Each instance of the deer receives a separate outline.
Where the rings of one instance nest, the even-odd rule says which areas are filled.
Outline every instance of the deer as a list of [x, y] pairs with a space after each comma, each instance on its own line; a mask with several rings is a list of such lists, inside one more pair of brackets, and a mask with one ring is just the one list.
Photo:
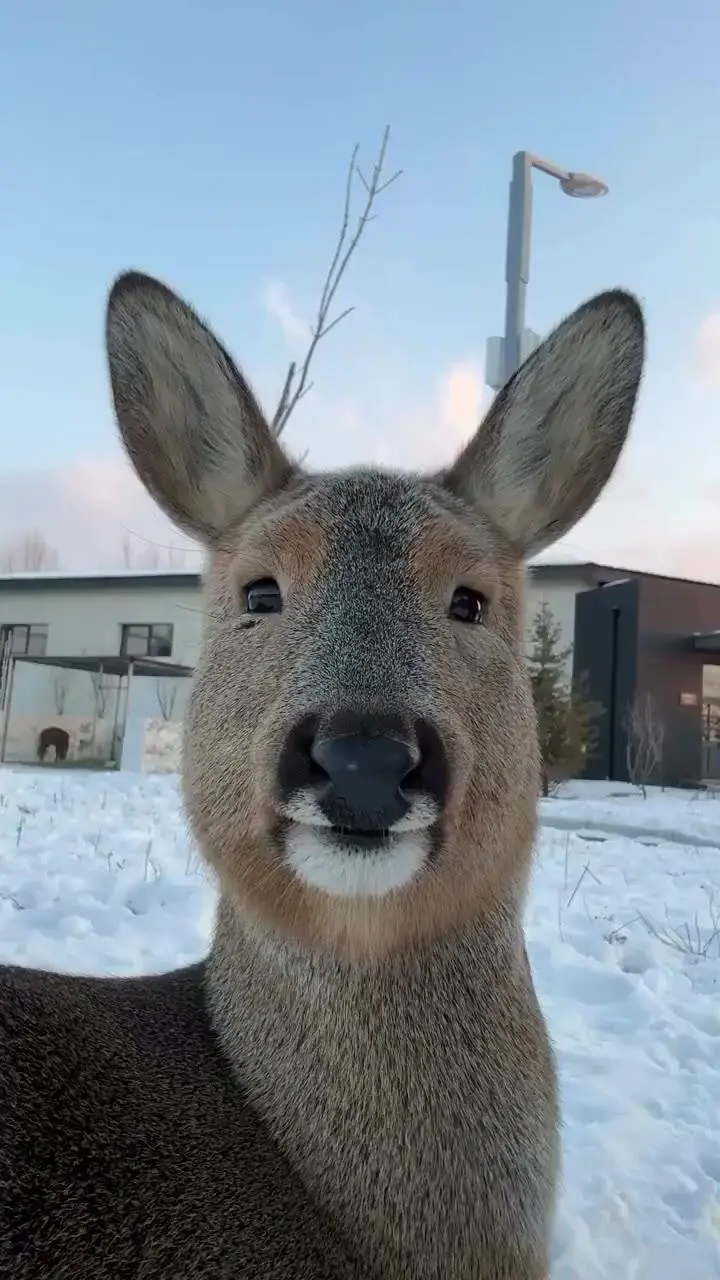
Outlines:
[[527, 560], [573, 528], [605, 489], [625, 445], [641, 382], [645, 344], [643, 309], [632, 294], [616, 288], [593, 297], [560, 323], [501, 388], [472, 438], [442, 470], [430, 473], [363, 467], [316, 473], [293, 459], [274, 434], [246, 377], [195, 309], [157, 279], [129, 270], [115, 280], [107, 302], [106, 341], [111, 393], [122, 442], [139, 478], [167, 516], [205, 547], [203, 640], [184, 726], [182, 789], [189, 830], [216, 882], [218, 908], [207, 957], [188, 967], [159, 975], [102, 978], [4, 967], [0, 981], [0, 1274], [17, 1280], [258, 1278], [274, 1280], [548, 1280], [562, 1166], [556, 1058], [534, 983], [523, 926], [536, 838], [540, 761], [525, 656], [524, 586]]
[[54, 748], [56, 761], [64, 761], [67, 757], [70, 744], [70, 735], [66, 730], [58, 726], [48, 726], [39, 732], [36, 751], [38, 761], [43, 762], [50, 747]]

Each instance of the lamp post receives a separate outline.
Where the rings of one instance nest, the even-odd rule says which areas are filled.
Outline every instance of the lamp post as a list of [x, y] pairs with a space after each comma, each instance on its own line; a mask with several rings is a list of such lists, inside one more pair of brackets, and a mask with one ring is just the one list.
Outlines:
[[525, 327], [526, 293], [529, 275], [532, 209], [532, 172], [533, 168], [554, 178], [566, 195], [578, 198], [591, 198], [607, 195], [608, 185], [589, 174], [565, 170], [526, 151], [519, 151], [514, 156], [509, 198], [506, 263], [506, 299], [504, 337], [488, 340], [488, 382], [496, 391], [506, 382], [540, 339]]

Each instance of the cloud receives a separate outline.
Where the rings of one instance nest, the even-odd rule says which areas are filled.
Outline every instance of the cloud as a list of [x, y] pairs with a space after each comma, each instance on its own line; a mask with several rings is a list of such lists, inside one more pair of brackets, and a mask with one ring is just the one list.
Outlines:
[[[185, 551], [190, 564], [199, 562], [197, 548], [171, 524], [144, 489], [121, 452], [102, 456], [79, 456], [65, 466], [0, 474], [0, 550], [36, 529], [57, 552], [63, 569], [116, 568], [123, 564], [124, 544], [129, 543], [138, 564], [155, 548], [163, 561], [177, 548]], [[481, 415], [485, 393], [479, 368], [472, 360], [454, 362], [428, 389], [413, 407], [406, 386], [387, 383], [381, 405], [371, 413], [351, 398], [329, 398], [315, 391], [300, 405], [286, 442], [294, 456], [310, 448], [309, 465], [323, 469], [373, 462], [394, 467], [429, 469], [446, 464], [474, 430]]]
[[179, 548], [189, 553], [188, 562], [195, 564], [197, 551], [185, 536], [176, 530], [147, 494], [123, 457], [79, 457], [67, 466], [50, 469], [22, 471], [0, 476], [0, 546], [14, 543], [30, 530], [38, 530], [58, 553], [62, 567], [69, 569], [121, 567], [124, 541], [128, 541], [139, 562], [155, 546], [164, 561], [170, 549]]
[[694, 350], [696, 371], [701, 381], [711, 387], [720, 389], [720, 310], [708, 314], [701, 323], [695, 337]]
[[262, 292], [262, 303], [270, 315], [279, 323], [288, 342], [293, 346], [301, 342], [307, 342], [310, 334], [310, 325], [298, 312], [293, 303], [286, 285], [282, 281], [274, 280], [267, 283]]
[[628, 569], [693, 580], [720, 583], [720, 537], [714, 538], [711, 533], [685, 537], [677, 532], [659, 545], [649, 541], [635, 541], [625, 525], [626, 537], [620, 537], [614, 542], [609, 539], [596, 543], [595, 554], [586, 558]]
[[685, 538], [679, 537], [677, 543], [671, 543], [667, 549], [667, 553], [661, 557], [663, 568], [658, 568], [658, 572], [683, 577], [696, 578], [701, 581], [720, 582], [720, 530], [715, 537], [711, 526], [706, 533], [701, 533]]
[[[201, 567], [201, 553], [166, 518], [145, 491], [122, 456], [83, 456], [64, 467], [0, 475], [0, 551], [33, 529], [39, 531], [58, 554], [63, 569], [121, 568], [125, 540], [129, 542], [138, 566], [156, 547], [162, 564], [175, 548], [185, 551], [187, 565]], [[596, 507], [570, 534], [553, 548], [552, 558], [593, 559], [625, 567], [720, 582], [720, 502], [712, 490], [689, 496], [674, 525], [668, 524], [663, 497], [636, 484], [631, 473], [616, 479]], [[473, 389], [484, 399], [480, 384], [459, 361], [436, 382], [436, 402], [417, 415], [403, 408], [386, 416], [392, 406], [386, 405], [375, 436], [353, 404], [319, 402], [315, 423], [315, 447], [309, 464], [321, 468], [373, 461], [383, 465], [431, 470], [448, 462], [474, 429], [479, 409]], [[297, 432], [293, 452], [301, 452], [310, 433]]]
[[453, 363], [440, 381], [438, 393], [438, 403], [441, 425], [455, 436], [457, 443], [463, 444], [477, 427], [489, 401], [489, 393], [479, 366], [475, 361], [467, 360]]
[[388, 467], [406, 467], [430, 471], [448, 464], [475, 431], [489, 404], [490, 392], [484, 385], [480, 368], [474, 360], [456, 361], [429, 386], [425, 396], [411, 403], [397, 390], [394, 404], [386, 402], [384, 415], [385, 423], [368, 428], [366, 449], [372, 461]]

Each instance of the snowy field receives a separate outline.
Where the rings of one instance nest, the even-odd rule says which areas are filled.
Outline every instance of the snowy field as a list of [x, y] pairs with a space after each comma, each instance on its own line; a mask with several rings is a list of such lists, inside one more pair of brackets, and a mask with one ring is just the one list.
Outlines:
[[[538, 860], [527, 920], [532, 963], [560, 1062], [564, 1112], [565, 1184], [557, 1228], [553, 1280], [712, 1280], [720, 1275], [720, 795], [651, 792], [647, 799], [622, 784], [574, 784], [542, 804]], [[186, 839], [175, 778], [22, 771], [0, 770], [0, 960], [73, 971], [136, 974], [187, 963], [203, 954], [211, 930], [215, 895]]]

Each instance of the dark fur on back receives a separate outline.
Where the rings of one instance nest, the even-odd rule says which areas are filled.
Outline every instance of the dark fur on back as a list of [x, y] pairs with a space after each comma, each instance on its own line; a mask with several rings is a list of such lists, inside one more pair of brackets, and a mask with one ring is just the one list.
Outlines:
[[50, 747], [54, 747], [56, 760], [64, 761], [68, 755], [70, 740], [68, 732], [59, 726], [48, 726], [41, 731], [38, 738], [37, 757], [40, 762], [44, 761], [47, 752]]
[[202, 965], [157, 977], [125, 979], [73, 978], [15, 968], [0, 968], [0, 1277], [15, 1280], [242, 1280], [347, 1280], [360, 1274], [347, 1263], [326, 1224], [248, 1106], [219, 1055], [205, 1012], [201, 985]]

